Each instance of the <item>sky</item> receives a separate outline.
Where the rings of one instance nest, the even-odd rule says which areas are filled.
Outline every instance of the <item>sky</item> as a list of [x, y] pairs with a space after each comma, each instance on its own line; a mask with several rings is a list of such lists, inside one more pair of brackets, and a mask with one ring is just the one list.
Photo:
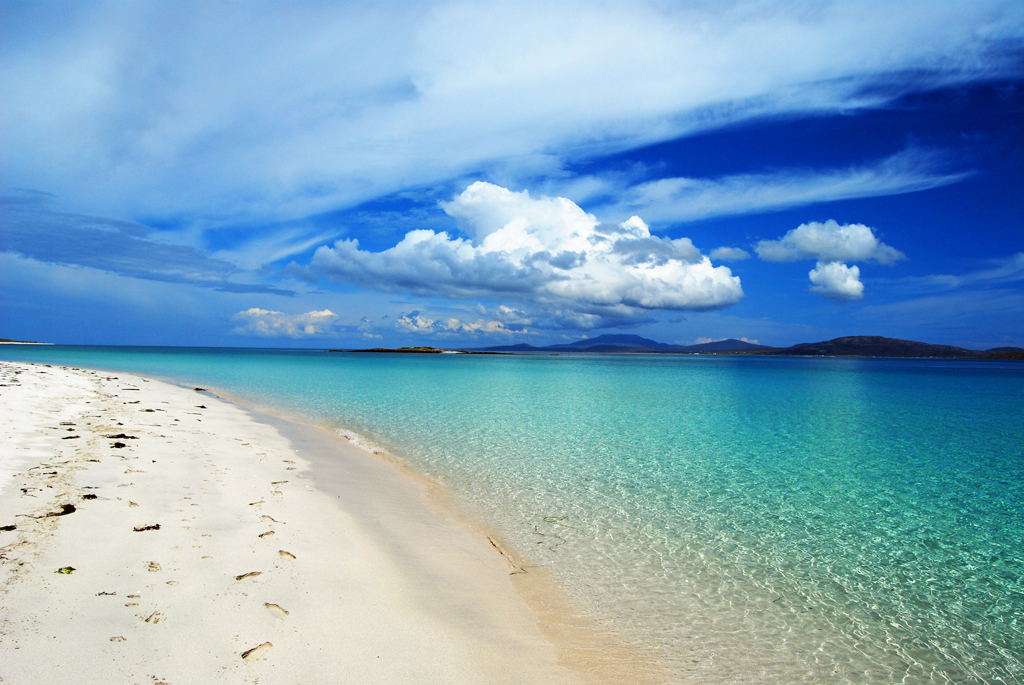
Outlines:
[[1024, 344], [1024, 2], [525, 2], [316, 3], [0, 2], [0, 337], [76, 344], [340, 348], [411, 345], [474, 347], [525, 342], [539, 346], [611, 333], [632, 333], [678, 345], [735, 337], [778, 347], [848, 335], [880, 335], [983, 349]]

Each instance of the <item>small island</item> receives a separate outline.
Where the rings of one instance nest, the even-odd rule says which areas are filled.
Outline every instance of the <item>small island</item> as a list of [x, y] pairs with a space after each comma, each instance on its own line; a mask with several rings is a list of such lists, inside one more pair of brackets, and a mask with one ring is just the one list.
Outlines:
[[484, 351], [456, 350], [423, 346], [418, 346], [414, 347], [386, 348], [357, 349], [353, 350], [332, 349], [328, 352], [348, 352], [371, 353], [392, 353], [415, 354], [460, 354], [507, 355], [512, 353], [507, 352], [493, 351]]

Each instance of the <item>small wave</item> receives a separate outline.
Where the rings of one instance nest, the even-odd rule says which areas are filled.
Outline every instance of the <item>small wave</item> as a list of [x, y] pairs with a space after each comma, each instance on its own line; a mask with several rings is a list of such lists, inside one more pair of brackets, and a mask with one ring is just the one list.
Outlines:
[[336, 433], [347, 440], [355, 446], [369, 453], [380, 456], [390, 456], [384, 448], [368, 439], [364, 436], [349, 430], [340, 428], [335, 430]]

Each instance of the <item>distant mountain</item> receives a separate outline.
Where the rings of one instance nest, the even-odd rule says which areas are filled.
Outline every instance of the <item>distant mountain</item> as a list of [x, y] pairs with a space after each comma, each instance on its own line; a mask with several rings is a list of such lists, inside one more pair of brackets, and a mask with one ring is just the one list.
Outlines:
[[783, 355], [898, 357], [975, 359], [982, 358], [1014, 358], [1018, 353], [1024, 356], [1024, 351], [1020, 348], [998, 348], [982, 351], [944, 345], [937, 345], [913, 341], [875, 336], [848, 336], [822, 342], [798, 344], [784, 349], [775, 350], [770, 354]]
[[524, 343], [467, 350], [477, 352], [562, 353], [689, 353], [742, 355], [835, 356], [972, 359], [1024, 359], [1024, 349], [1015, 347], [1003, 347], [986, 350], [977, 350], [876, 336], [849, 336], [816, 343], [805, 343], [786, 348], [775, 348], [733, 339], [687, 346], [669, 345], [635, 335], [610, 334], [563, 344], [539, 347]]
[[681, 351], [692, 352], [717, 352], [751, 350], [772, 350], [774, 348], [736, 339], [728, 339], [687, 346], [679, 348]]
[[548, 346], [542, 349], [549, 351], [597, 352], [673, 351], [674, 346], [648, 339], [637, 335], [619, 334], [607, 334], [588, 339], [583, 339], [572, 343]]
[[636, 335], [622, 334], [607, 334], [570, 343], [539, 347], [523, 343], [511, 345], [482, 348], [473, 351], [503, 352], [586, 353], [689, 353], [752, 350], [770, 350], [771, 348], [739, 340], [731, 339], [689, 346], [672, 345], [659, 342]]

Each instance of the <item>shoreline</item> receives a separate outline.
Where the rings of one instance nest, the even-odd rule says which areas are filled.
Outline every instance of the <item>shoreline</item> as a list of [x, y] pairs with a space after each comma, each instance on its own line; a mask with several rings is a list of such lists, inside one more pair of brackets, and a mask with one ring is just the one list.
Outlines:
[[[231, 673], [263, 682], [309, 682], [350, 672], [343, 680], [400, 683], [413, 673], [418, 682], [644, 682], [665, 680], [649, 659], [637, 659], [637, 651], [599, 632], [592, 621], [574, 612], [564, 593], [544, 571], [521, 573], [523, 563], [506, 550], [494, 533], [472, 519], [448, 490], [394, 457], [374, 455], [330, 429], [208, 393], [200, 394], [171, 380], [149, 380], [136, 374], [3, 361], [0, 367], [7, 377], [20, 368], [21, 387], [34, 374], [36, 396], [47, 387], [41, 373], [78, 386], [73, 398], [21, 399], [22, 410], [39, 409], [34, 425], [25, 419], [12, 449], [27, 446], [8, 486], [0, 482], [0, 526], [18, 521], [16, 530], [1, 532], [4, 601], [0, 610], [0, 655], [5, 682], [29, 682], [87, 663], [95, 675], [75, 678], [82, 681], [142, 682], [137, 670], [144, 663], [150, 679], [191, 680]], [[230, 501], [194, 480], [204, 474], [232, 493]], [[144, 513], [173, 524], [151, 532], [141, 520]], [[55, 426], [70, 422], [77, 438], [65, 443]], [[251, 602], [244, 587], [278, 588]], [[158, 647], [148, 634], [163, 631], [172, 648]], [[115, 452], [105, 435], [131, 434]], [[390, 615], [387, 629], [366, 624], [373, 616]], [[381, 667], [380, 643], [390, 646], [389, 670]], [[0, 406], [13, 395], [26, 392], [0, 387]], [[283, 579], [321, 598], [311, 603]], [[73, 516], [48, 516], [74, 502]], [[315, 564], [317, 573], [296, 575], [296, 567]], [[345, 647], [337, 657], [325, 653], [325, 645]], [[220, 556], [236, 559], [229, 569], [215, 562]], [[45, 505], [38, 494], [59, 485]], [[62, 657], [53, 658], [54, 639], [59, 635]], [[241, 627], [226, 628], [229, 615], [236, 615]], [[33, 511], [23, 511], [28, 493], [34, 496]], [[197, 537], [207, 518], [218, 523]], [[140, 526], [126, 527], [125, 517], [139, 518]], [[195, 654], [195, 642], [207, 646], [207, 654]], [[199, 487], [205, 499], [187, 502]], [[193, 514], [174, 526], [175, 514]], [[174, 590], [187, 584], [199, 595]], [[176, 572], [162, 585], [150, 581]], [[212, 547], [208, 555], [184, 551]], [[227, 471], [257, 472], [248, 478]], [[339, 598], [323, 599], [344, 586]], [[71, 565], [68, 575], [53, 572]]]
[[[671, 676], [656, 664], [656, 656], [617, 638], [599, 627], [595, 619], [576, 607], [563, 588], [546, 568], [534, 564], [507, 543], [499, 531], [485, 524], [473, 514], [450, 488], [433, 477], [420, 472], [402, 458], [393, 456], [384, 449], [373, 450], [374, 443], [360, 444], [358, 440], [367, 440], [363, 436], [306, 421], [301, 417], [287, 416], [269, 409], [253, 407], [231, 397], [231, 402], [255, 416], [257, 420], [274, 426], [294, 444], [300, 445], [311, 466], [311, 477], [330, 493], [330, 483], [340, 482], [336, 471], [360, 465], [341, 463], [331, 456], [338, 447], [351, 447], [359, 452], [366, 461], [396, 470], [399, 481], [409, 481], [420, 489], [426, 505], [432, 513], [490, 544], [489, 553], [496, 554], [503, 560], [510, 582], [533, 615], [541, 632], [557, 650], [559, 661], [577, 675], [586, 675], [584, 682], [644, 684], [670, 682]], [[395, 538], [394, 532], [382, 531], [382, 537]], [[418, 548], [413, 554], [424, 554]]]

